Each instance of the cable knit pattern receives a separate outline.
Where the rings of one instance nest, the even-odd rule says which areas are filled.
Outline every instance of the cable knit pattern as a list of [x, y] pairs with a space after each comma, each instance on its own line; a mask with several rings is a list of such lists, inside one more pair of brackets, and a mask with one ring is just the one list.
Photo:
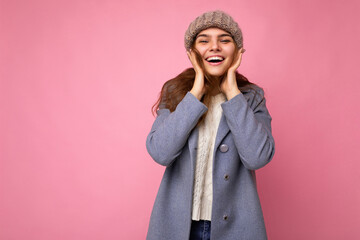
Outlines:
[[216, 27], [225, 30], [231, 34], [239, 49], [243, 47], [243, 37], [242, 32], [238, 25], [238, 23], [234, 21], [232, 17], [223, 11], [219, 10], [212, 11], [206, 12], [199, 16], [192, 22], [190, 24], [188, 28], [185, 33], [184, 40], [186, 50], [190, 50], [192, 44], [193, 44], [194, 40], [198, 33], [205, 29], [212, 27]]
[[199, 127], [198, 147], [196, 164], [194, 185], [192, 219], [195, 220], [211, 220], [212, 200], [213, 191], [212, 180], [212, 175], [213, 157], [215, 140], [222, 113], [221, 103], [226, 101], [225, 95], [222, 93], [219, 94], [211, 98], [207, 114], [203, 122]]

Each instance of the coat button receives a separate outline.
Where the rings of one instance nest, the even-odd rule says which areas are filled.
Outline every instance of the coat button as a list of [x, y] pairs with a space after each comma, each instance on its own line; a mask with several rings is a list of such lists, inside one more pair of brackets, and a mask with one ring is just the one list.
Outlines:
[[228, 220], [228, 216], [226, 215], [224, 215], [223, 218], [225, 221]]
[[225, 180], [228, 180], [229, 179], [229, 175], [227, 174], [225, 174], [224, 177]]
[[229, 148], [228, 145], [224, 144], [223, 144], [221, 145], [220, 146], [220, 151], [224, 153], [225, 152], [227, 152]]

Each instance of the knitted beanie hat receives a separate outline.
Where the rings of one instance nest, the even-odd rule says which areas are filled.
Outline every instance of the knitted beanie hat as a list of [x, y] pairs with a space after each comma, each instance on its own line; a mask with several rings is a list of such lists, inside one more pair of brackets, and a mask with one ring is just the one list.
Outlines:
[[185, 46], [186, 50], [190, 50], [192, 44], [196, 37], [198, 33], [205, 29], [212, 27], [216, 27], [228, 32], [231, 34], [239, 49], [243, 46], [243, 38], [241, 30], [238, 25], [231, 16], [224, 12], [219, 10], [212, 11], [206, 12], [199, 16], [192, 22], [190, 24], [188, 28], [185, 33]]

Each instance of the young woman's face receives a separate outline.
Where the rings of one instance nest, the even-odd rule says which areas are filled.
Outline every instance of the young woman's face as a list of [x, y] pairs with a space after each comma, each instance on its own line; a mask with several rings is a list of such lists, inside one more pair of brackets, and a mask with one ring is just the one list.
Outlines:
[[235, 54], [235, 43], [233, 39], [229, 33], [221, 29], [217, 28], [209, 28], [200, 32], [197, 36], [195, 40], [195, 49], [198, 50], [203, 60], [204, 65], [205, 69], [210, 75], [218, 77], [223, 75], [228, 69], [231, 65]]

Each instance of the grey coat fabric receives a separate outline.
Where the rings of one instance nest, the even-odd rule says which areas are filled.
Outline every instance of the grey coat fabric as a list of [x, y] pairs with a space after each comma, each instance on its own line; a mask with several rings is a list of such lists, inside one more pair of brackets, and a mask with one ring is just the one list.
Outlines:
[[[253, 90], [244, 91], [221, 105], [223, 111], [216, 137], [213, 162], [213, 200], [211, 222], [211, 239], [230, 240], [262, 240], [267, 238], [263, 215], [257, 191], [255, 170], [263, 167], [272, 160], [275, 150], [275, 145], [271, 130], [271, 117], [266, 107], [263, 89], [255, 85], [257, 93]], [[151, 157], [158, 163], [166, 167], [158, 192], [151, 215], [147, 236], [147, 240], [188, 240], [190, 234], [194, 175], [198, 135], [198, 128], [195, 127], [200, 117], [207, 111], [207, 107], [193, 95], [189, 91], [171, 114], [167, 108], [159, 108], [158, 115], [146, 140], [146, 147]]]

